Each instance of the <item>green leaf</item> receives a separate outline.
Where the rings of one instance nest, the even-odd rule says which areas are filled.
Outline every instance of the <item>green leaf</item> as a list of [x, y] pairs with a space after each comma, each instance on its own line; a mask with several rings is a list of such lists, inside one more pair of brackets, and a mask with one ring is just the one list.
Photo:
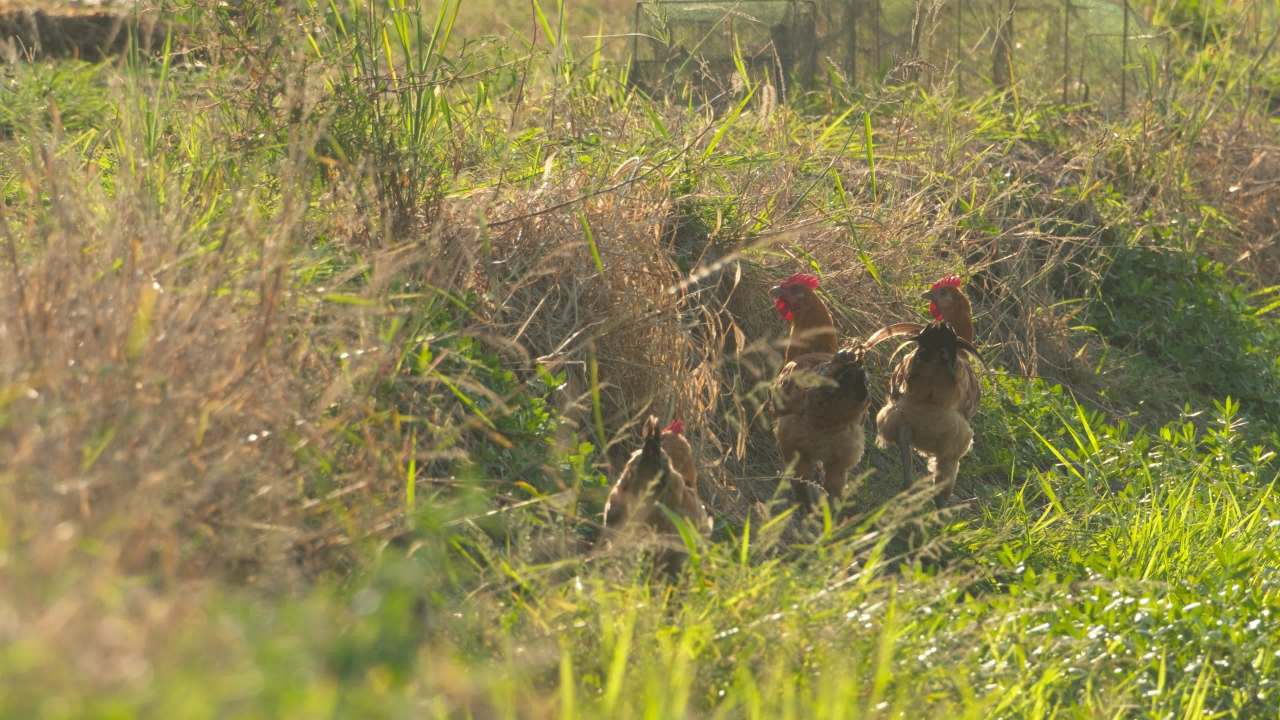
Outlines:
[[720, 127], [709, 142], [707, 147], [701, 157], [705, 160], [711, 156], [722, 139], [733, 126], [738, 118], [749, 102], [755, 92], [753, 87], [742, 99], [733, 110], [722, 122]]
[[590, 224], [585, 212], [579, 210], [578, 218], [585, 235], [593, 262], [598, 272], [602, 275], [606, 272], [599, 249], [594, 237]]
[[372, 300], [358, 295], [341, 293], [327, 293], [322, 296], [323, 301], [337, 304], [359, 306], [370, 306], [376, 303]]
[[873, 201], [878, 201], [878, 186], [876, 176], [874, 151], [872, 125], [869, 113], [864, 112], [864, 149], [865, 157], [869, 170], [869, 178], [871, 186]]

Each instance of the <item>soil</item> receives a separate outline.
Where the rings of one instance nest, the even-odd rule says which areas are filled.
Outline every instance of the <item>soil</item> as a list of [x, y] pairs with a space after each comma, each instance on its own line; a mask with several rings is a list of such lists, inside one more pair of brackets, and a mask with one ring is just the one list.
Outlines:
[[41, 58], [78, 58], [90, 61], [98, 61], [127, 50], [131, 32], [136, 37], [139, 48], [148, 53], [163, 47], [166, 27], [153, 12], [140, 10], [131, 2], [34, 3], [0, 0], [0, 60], [11, 62]]

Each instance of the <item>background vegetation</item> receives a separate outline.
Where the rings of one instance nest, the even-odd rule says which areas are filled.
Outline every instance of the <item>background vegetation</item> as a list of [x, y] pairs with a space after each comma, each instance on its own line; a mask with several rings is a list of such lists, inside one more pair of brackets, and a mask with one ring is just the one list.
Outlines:
[[[751, 75], [713, 109], [680, 94], [653, 100], [628, 89], [622, 46], [629, 7], [396, 3], [251, 3], [176, 7], [180, 36], [98, 63], [43, 59], [0, 66], [0, 715], [16, 717], [1036, 717], [1265, 715], [1280, 709], [1280, 501], [1275, 494], [1280, 403], [1280, 135], [1276, 39], [1233, 30], [1250, 3], [1153, 0], [1139, 8], [1172, 37], [1164, 90], [1117, 117], [1027, 93], [961, 95], [943, 77], [925, 85], [824, 83], [782, 105]], [[941, 513], [901, 486], [890, 454], [869, 450], [860, 486], [833, 511], [804, 525], [791, 518], [758, 388], [775, 371], [778, 322], [765, 291], [776, 277], [817, 271], [843, 335], [864, 335], [886, 321], [924, 317], [919, 291], [946, 271], [965, 275], [989, 365], [975, 448], [960, 470], [962, 504]], [[634, 448], [634, 421], [648, 412], [683, 417], [703, 466], [702, 491], [717, 526], [675, 583], [652, 578], [643, 555], [591, 551], [611, 469]]]

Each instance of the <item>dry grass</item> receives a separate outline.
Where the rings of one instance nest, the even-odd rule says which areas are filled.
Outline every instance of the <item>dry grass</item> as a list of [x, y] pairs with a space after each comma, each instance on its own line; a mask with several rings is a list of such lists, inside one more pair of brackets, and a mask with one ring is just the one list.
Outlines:
[[[844, 338], [861, 338], [887, 322], [923, 317], [919, 291], [938, 276], [957, 270], [967, 277], [989, 366], [1013, 374], [1065, 383], [1081, 396], [1122, 416], [1130, 413], [1102, 394], [1117, 382], [1098, 371], [1109, 350], [1100, 340], [1071, 330], [1104, 275], [1112, 251], [1130, 240], [1123, 226], [1131, 217], [1103, 217], [1088, 197], [1105, 185], [1123, 183], [1136, 168], [1107, 162], [1109, 127], [1081, 113], [1022, 118], [1021, 123], [1072, 139], [1067, 150], [1018, 136], [1018, 119], [996, 128], [958, 108], [891, 119], [877, 145], [888, 157], [879, 161], [879, 197], [871, 198], [868, 169], [856, 152], [834, 157], [778, 131], [779, 118], [749, 119], [745, 136], [727, 151], [777, 158], [761, 171], [738, 173], [704, 164], [702, 185], [672, 201], [668, 177], [633, 183], [605, 196], [593, 196], [586, 175], [571, 172], [545, 177], [529, 190], [508, 189], [485, 202], [487, 218], [499, 224], [485, 232], [471, 221], [469, 245], [491, 247], [464, 288], [486, 298], [474, 332], [488, 337], [515, 362], [569, 371], [560, 411], [584, 435], [594, 436], [589, 366], [598, 361], [603, 419], [613, 467], [633, 446], [630, 429], [647, 411], [686, 419], [713, 484], [703, 488], [716, 511], [731, 522], [741, 522], [750, 506], [773, 495], [780, 465], [757, 395], [778, 362], [775, 344], [783, 328], [768, 300], [767, 288], [782, 276], [814, 266], [822, 270], [823, 288]], [[870, 458], [878, 477], [853, 502], [867, 510], [898, 491], [882, 458]], [[839, 173], [857, 205], [834, 206], [825, 181], [810, 168], [820, 158], [828, 173]], [[1170, 215], [1180, 211], [1173, 194], [1151, 183], [1148, 207]], [[1177, 408], [1156, 403], [1142, 408], [1140, 418], [1158, 420]], [[760, 230], [756, 221], [781, 207], [792, 211]], [[1140, 142], [1157, 143], [1174, 134], [1150, 127]], [[585, 216], [604, 271], [597, 269], [582, 223]], [[699, 212], [719, 218], [709, 225], [690, 216]], [[674, 262], [691, 263], [683, 274]]]
[[[258, 577], [262, 562], [306, 555], [399, 527], [408, 430], [395, 418], [425, 412], [434, 442], [423, 460], [448, 463], [465, 439], [491, 435], [462, 405], [425, 407], [410, 398], [443, 391], [437, 379], [406, 374], [401, 356], [406, 331], [386, 332], [416, 286], [471, 305], [455, 333], [480, 339], [526, 380], [537, 366], [568, 375], [557, 396], [565, 433], [597, 438], [615, 460], [630, 451], [633, 419], [651, 411], [685, 418], [707, 471], [705, 493], [720, 516], [737, 521], [774, 491], [779, 463], [755, 393], [778, 362], [774, 345], [782, 327], [766, 297], [776, 278], [815, 265], [845, 338], [862, 337], [886, 322], [921, 317], [920, 289], [945, 272], [961, 271], [969, 282], [989, 363], [1015, 374], [1060, 380], [1086, 395], [1108, 382], [1096, 374], [1098, 344], [1072, 334], [1073, 305], [1097, 285], [1118, 229], [1071, 194], [1123, 179], [1096, 154], [1106, 130], [1077, 115], [1038, 118], [1079, 141], [1066, 155], [955, 108], [936, 108], [910, 118], [896, 117], [877, 139], [879, 190], [872, 198], [866, 165], [855, 152], [836, 156], [779, 131], [779, 117], [726, 141], [725, 152], [777, 158], [760, 171], [737, 173], [702, 159], [700, 186], [673, 201], [670, 174], [651, 175], [612, 192], [596, 195], [589, 175], [566, 169], [532, 184], [454, 200], [410, 242], [375, 240], [343, 219], [362, 192], [329, 192], [324, 216], [350, 267], [325, 283], [299, 287], [291, 277], [317, 229], [304, 218], [301, 199], [237, 203], [200, 232], [215, 246], [189, 240], [195, 209], [157, 208], [143, 178], [119, 185], [136, 191], [106, 195], [95, 184], [61, 182], [85, 170], [46, 156], [23, 174], [22, 195], [65, 197], [52, 217], [31, 206], [9, 215], [10, 274], [4, 301], [10, 429], [5, 436], [13, 478], [57, 477], [58, 483], [15, 482], [10, 502], [33, 509], [23, 517], [24, 534], [72, 522], [132, 536], [125, 566], [160, 564], [178, 575], [200, 576], [216, 565], [245, 578]], [[720, 226], [669, 234], [692, 214], [720, 207]], [[501, 408], [505, 399], [465, 372], [453, 382]], [[388, 383], [409, 404], [392, 414], [368, 389]], [[828, 191], [832, 172], [851, 190], [840, 206]], [[594, 422], [591, 363], [597, 364], [601, 424]], [[897, 490], [874, 484], [865, 508]], [[142, 517], [121, 511], [143, 503], [156, 509]], [[757, 219], [791, 208], [761, 230]], [[694, 261], [682, 274], [677, 258]]]
[[1234, 125], [1214, 128], [1196, 150], [1197, 188], [1204, 202], [1223, 211], [1221, 230], [1228, 231], [1230, 240], [1209, 244], [1207, 248], [1221, 260], [1242, 270], [1244, 277], [1254, 279], [1262, 286], [1280, 283], [1280, 215], [1275, 211], [1280, 205], [1280, 147], [1276, 144], [1273, 129], [1263, 126]]

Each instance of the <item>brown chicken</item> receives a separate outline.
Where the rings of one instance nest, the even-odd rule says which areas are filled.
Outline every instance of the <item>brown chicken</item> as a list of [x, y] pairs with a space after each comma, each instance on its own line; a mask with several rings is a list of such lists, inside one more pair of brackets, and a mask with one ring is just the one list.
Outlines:
[[654, 539], [659, 547], [658, 562], [669, 571], [677, 570], [684, 559], [685, 549], [675, 525], [662, 508], [686, 519], [695, 531], [705, 536], [710, 534], [712, 521], [698, 497], [696, 470], [691, 446], [683, 435], [683, 424], [677, 419], [660, 432], [658, 418], [650, 415], [644, 426], [643, 446], [632, 454], [611, 491], [604, 510], [604, 542], [614, 542], [625, 536], [636, 539]]
[[917, 345], [892, 371], [889, 382], [889, 401], [877, 414], [877, 444], [881, 447], [897, 444], [902, 456], [904, 479], [909, 485], [911, 478], [911, 450], [915, 449], [928, 458], [930, 472], [942, 504], [949, 498], [957, 476], [960, 460], [972, 446], [973, 433], [969, 423], [980, 403], [981, 387], [973, 367], [961, 354], [962, 349], [977, 359], [978, 353], [972, 340], [973, 326], [969, 303], [959, 288], [960, 279], [950, 276], [937, 281], [925, 295], [930, 301], [934, 322], [927, 326], [911, 323], [901, 323], [882, 328], [865, 341], [867, 350], [894, 337], [907, 337]]
[[863, 428], [869, 401], [861, 347], [837, 351], [837, 336], [831, 314], [816, 293], [818, 279], [811, 275], [797, 273], [770, 290], [779, 313], [791, 326], [784, 354], [784, 363], [773, 385], [770, 402], [775, 420], [774, 434], [783, 457], [802, 484], [801, 496], [807, 506], [816, 503], [816, 486], [820, 485], [833, 499], [842, 496], [848, 471], [862, 459], [865, 443]]

